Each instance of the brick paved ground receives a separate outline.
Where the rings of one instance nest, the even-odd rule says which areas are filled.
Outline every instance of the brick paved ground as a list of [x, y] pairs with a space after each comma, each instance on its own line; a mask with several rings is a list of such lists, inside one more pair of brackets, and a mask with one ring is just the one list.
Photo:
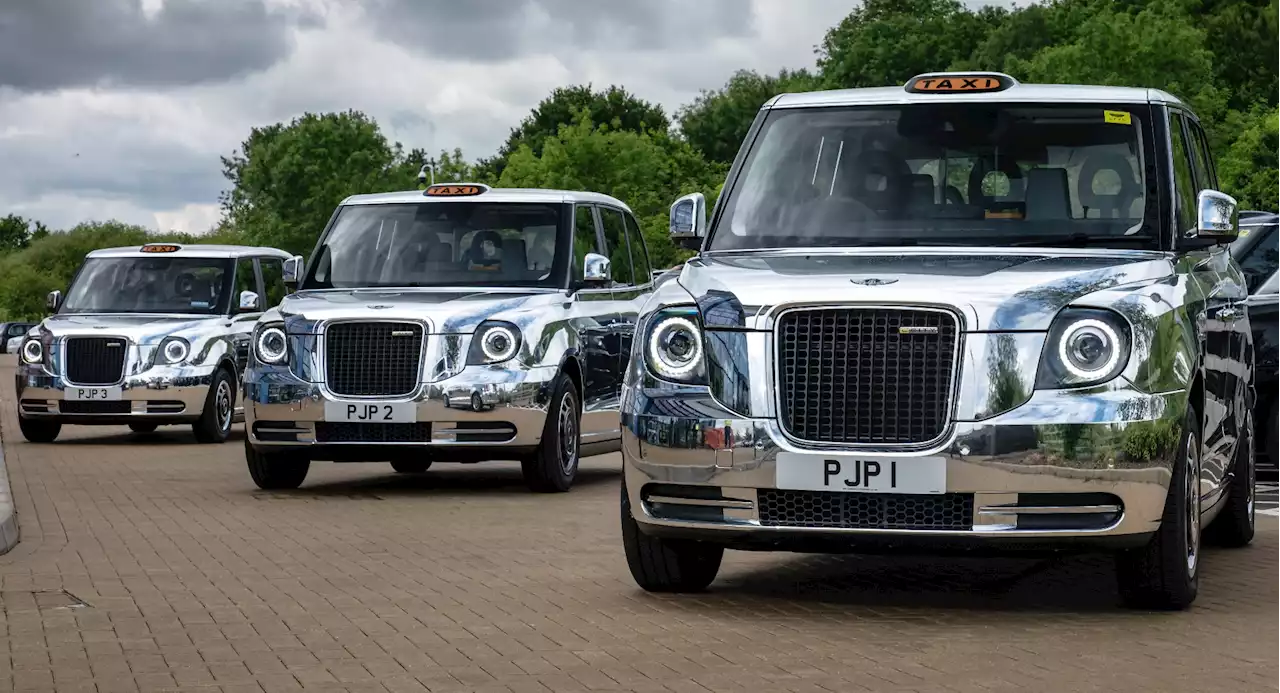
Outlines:
[[1275, 691], [1277, 678], [1277, 530], [1271, 517], [1251, 549], [1208, 553], [1200, 601], [1183, 614], [1134, 613], [1118, 609], [1108, 561], [1080, 557], [1053, 564], [1018, 561], [993, 563], [730, 554], [721, 578], [707, 595], [659, 598], [639, 592], [627, 573], [618, 538], [616, 457], [590, 460], [580, 485], [568, 496], [525, 493], [514, 465], [448, 467], [420, 478], [395, 477], [386, 465], [318, 466], [302, 491], [258, 493], [244, 469], [239, 438], [224, 446], [196, 446], [181, 428], [140, 440], [123, 429], [67, 429], [59, 444], [38, 446], [22, 442], [16, 428], [10, 367], [0, 367], [0, 420], [23, 533], [21, 546], [0, 560], [0, 690], [116, 691], [155, 690], [232, 691], [724, 691]]

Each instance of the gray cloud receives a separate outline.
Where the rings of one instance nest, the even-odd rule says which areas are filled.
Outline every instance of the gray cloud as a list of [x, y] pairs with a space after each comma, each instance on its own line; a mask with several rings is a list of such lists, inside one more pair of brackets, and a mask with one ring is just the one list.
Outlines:
[[291, 27], [298, 24], [314, 25], [316, 19], [307, 13], [268, 10], [263, 0], [166, 0], [155, 15], [148, 17], [140, 0], [5, 0], [0, 6], [0, 85], [31, 92], [92, 85], [160, 87], [194, 84], [231, 79], [272, 66], [286, 57], [292, 49]]
[[611, 50], [657, 50], [674, 47], [688, 47], [720, 37], [748, 36], [754, 28], [751, 5], [741, 0], [647, 0], [643, 2], [605, 2], [591, 0], [369, 0], [365, 10], [380, 33], [399, 44], [432, 56], [455, 60], [502, 61], [533, 52], [567, 53], [600, 48]]

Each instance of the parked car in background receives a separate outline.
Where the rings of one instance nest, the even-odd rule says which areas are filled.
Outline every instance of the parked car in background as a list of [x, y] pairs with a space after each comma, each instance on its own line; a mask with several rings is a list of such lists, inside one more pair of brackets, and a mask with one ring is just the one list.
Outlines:
[[51, 315], [30, 331], [22, 342], [16, 379], [20, 429], [29, 442], [54, 442], [64, 425], [127, 425], [137, 433], [153, 432], [160, 425], [189, 424], [201, 443], [222, 443], [241, 414], [237, 392], [249, 351], [249, 339], [256, 319], [285, 295], [285, 266], [291, 255], [272, 248], [207, 245], [148, 244], [138, 247], [103, 249], [88, 253], [65, 294], [56, 290], [47, 297]]
[[10, 338], [5, 341], [5, 347], [1, 353], [8, 353], [17, 354], [21, 344], [23, 337], [19, 336]]
[[0, 353], [17, 353], [10, 345], [14, 339], [21, 339], [34, 324], [27, 322], [8, 322], [6, 323], [0, 323]]
[[677, 241], [699, 250], [676, 281], [662, 284], [641, 312], [623, 395], [622, 541], [633, 578], [649, 591], [697, 591], [715, 580], [725, 549], [780, 551], [1105, 551], [1114, 553], [1119, 592], [1127, 605], [1183, 609], [1195, 600], [1202, 571], [1202, 539], [1229, 546], [1248, 545], [1254, 534], [1254, 428], [1248, 401], [1253, 378], [1245, 276], [1226, 248], [1239, 234], [1236, 202], [1220, 191], [1204, 130], [1186, 104], [1161, 90], [1118, 87], [1020, 84], [1006, 74], [924, 74], [899, 87], [779, 95], [760, 109], [707, 226], [700, 193], [675, 201], [669, 223]]
[[573, 191], [489, 189], [486, 185], [431, 184], [426, 190], [354, 196], [341, 203], [299, 282], [299, 290], [265, 315], [255, 331], [253, 356], [246, 377], [246, 464], [255, 483], [263, 489], [295, 488], [304, 482], [312, 461], [389, 462], [397, 473], [424, 473], [433, 463], [519, 459], [526, 484], [535, 491], [567, 492], [577, 476], [580, 456], [618, 449], [621, 374], [630, 350], [636, 315], [652, 289], [651, 266], [638, 223], [625, 203], [601, 194]]
[[1280, 215], [1264, 211], [1241, 211], [1240, 216], [1240, 238], [1231, 244], [1231, 253], [1244, 271], [1244, 276], [1249, 288], [1249, 326], [1252, 330], [1254, 357], [1257, 361], [1255, 385], [1257, 395], [1253, 418], [1257, 425], [1258, 447], [1258, 474], [1269, 479], [1280, 478]]

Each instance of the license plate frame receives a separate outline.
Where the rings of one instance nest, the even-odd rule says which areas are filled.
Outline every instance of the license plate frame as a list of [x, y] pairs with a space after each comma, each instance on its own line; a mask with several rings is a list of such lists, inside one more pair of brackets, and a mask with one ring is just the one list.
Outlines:
[[325, 405], [325, 420], [331, 422], [382, 424], [401, 423], [417, 423], [417, 404], [413, 402], [367, 402], [327, 401]]
[[101, 402], [120, 401], [124, 398], [121, 386], [107, 386], [85, 387], [67, 385], [65, 389], [63, 399], [68, 401], [85, 402]]
[[781, 451], [777, 453], [775, 468], [775, 485], [778, 489], [846, 493], [876, 493], [900, 495], [940, 495], [946, 493], [947, 471], [947, 459], [941, 456], [901, 457], [849, 454], [800, 453]]

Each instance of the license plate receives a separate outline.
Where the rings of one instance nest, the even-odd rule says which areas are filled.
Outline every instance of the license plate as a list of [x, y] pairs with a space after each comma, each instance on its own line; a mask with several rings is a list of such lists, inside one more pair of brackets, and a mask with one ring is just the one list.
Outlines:
[[416, 404], [411, 402], [405, 403], [328, 402], [327, 402], [325, 406], [325, 417], [326, 421], [377, 423], [414, 423], [416, 419]]
[[72, 401], [118, 401], [122, 399], [122, 391], [120, 387], [68, 387], [64, 392], [64, 399]]
[[778, 488], [797, 490], [912, 494], [943, 494], [946, 489], [946, 459], [942, 457], [898, 458], [850, 455], [826, 455], [779, 452], [777, 456], [775, 483]]

